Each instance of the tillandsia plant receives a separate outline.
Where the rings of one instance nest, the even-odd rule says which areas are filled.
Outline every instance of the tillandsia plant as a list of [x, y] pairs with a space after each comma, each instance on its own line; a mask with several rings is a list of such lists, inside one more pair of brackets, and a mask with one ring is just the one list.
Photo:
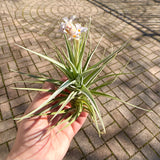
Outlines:
[[[99, 135], [106, 132], [104, 124], [98, 107], [95, 101], [94, 96], [104, 96], [124, 103], [140, 109], [140, 107], [134, 105], [117, 98], [105, 93], [99, 91], [101, 88], [114, 82], [118, 75], [127, 74], [125, 73], [111, 74], [107, 74], [103, 76], [100, 75], [106, 65], [126, 46], [127, 42], [121, 46], [118, 50], [114, 51], [93, 65], [90, 66], [90, 62], [98, 47], [100, 43], [100, 40], [96, 47], [92, 50], [85, 54], [85, 47], [88, 39], [90, 24], [88, 28], [87, 27], [83, 27], [79, 24], [74, 24], [73, 21], [76, 18], [73, 15], [70, 19], [66, 18], [63, 18], [64, 22], [62, 22], [60, 27], [64, 35], [66, 46], [67, 53], [63, 49], [59, 49], [56, 45], [56, 51], [58, 60], [56, 60], [47, 56], [33, 51], [18, 45], [20, 47], [45, 59], [49, 61], [55, 65], [58, 69], [62, 71], [65, 76], [67, 77], [66, 81], [50, 78], [41, 75], [39, 76], [24, 73], [20, 72], [19, 73], [27, 75], [31, 77], [35, 78], [37, 83], [49, 82], [54, 84], [57, 89], [55, 90], [50, 90], [34, 88], [16, 88], [16, 89], [41, 91], [48, 92], [53, 92], [53, 94], [42, 104], [36, 109], [20, 118], [19, 119], [20, 121], [24, 119], [33, 117], [34, 116], [48, 115], [52, 115], [52, 121], [57, 115], [62, 115], [56, 125], [62, 124], [68, 122], [64, 127], [66, 127], [74, 122], [81, 113], [83, 111], [88, 112], [95, 125]], [[106, 81], [104, 83], [94, 87], [94, 84], [108, 77], [112, 77], [112, 80]], [[99, 127], [99, 121], [101, 124], [103, 129], [101, 131]], [[68, 104], [70, 104], [69, 108], [64, 107]], [[87, 58], [84, 61], [84, 55]], [[48, 104], [48, 108], [44, 107]]]

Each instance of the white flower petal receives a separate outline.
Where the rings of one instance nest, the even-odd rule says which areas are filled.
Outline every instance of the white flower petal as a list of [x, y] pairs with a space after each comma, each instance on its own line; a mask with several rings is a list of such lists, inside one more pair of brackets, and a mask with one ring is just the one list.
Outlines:
[[78, 23], [77, 24], [73, 24], [72, 21], [77, 17], [74, 15], [69, 18], [71, 19], [66, 18], [68, 17], [63, 18], [64, 22], [61, 23], [60, 28], [63, 33], [67, 33], [69, 36], [70, 37], [69, 40], [72, 39], [74, 39], [79, 40], [81, 36], [82, 31], [83, 32], [85, 32], [89, 29], [85, 27], [80, 26], [82, 25]]
[[63, 21], [60, 26], [60, 28], [65, 28], [65, 23]]
[[81, 29], [81, 24], [75, 24], [77, 30], [80, 29]]
[[74, 15], [70, 17], [69, 21], [71, 22], [77, 17]]
[[81, 27], [81, 32], [85, 32], [89, 29], [87, 27]]
[[63, 22], [62, 22], [60, 26], [60, 31], [64, 33], [66, 24]]
[[65, 22], [66, 23], [69, 21], [67, 17], [64, 17], [63, 19]]

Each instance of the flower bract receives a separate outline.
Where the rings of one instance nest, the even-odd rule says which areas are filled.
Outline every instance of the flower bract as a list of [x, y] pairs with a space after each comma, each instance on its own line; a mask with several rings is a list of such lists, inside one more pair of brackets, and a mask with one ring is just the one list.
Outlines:
[[69, 39], [74, 39], [79, 40], [82, 32], [85, 32], [89, 29], [86, 27], [82, 27], [81, 24], [73, 24], [73, 20], [77, 17], [75, 16], [71, 16], [69, 20], [67, 17], [63, 18], [64, 22], [62, 22], [60, 26], [60, 30], [64, 33], [67, 33], [69, 35]]

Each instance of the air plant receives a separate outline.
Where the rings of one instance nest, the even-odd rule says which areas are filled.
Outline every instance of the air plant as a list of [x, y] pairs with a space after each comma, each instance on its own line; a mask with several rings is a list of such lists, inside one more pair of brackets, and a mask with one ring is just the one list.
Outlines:
[[[60, 30], [64, 33], [64, 37], [66, 46], [66, 53], [63, 49], [59, 49], [56, 45], [56, 50], [58, 61], [45, 55], [31, 50], [18, 45], [20, 47], [26, 50], [51, 62], [67, 77], [66, 81], [59, 80], [54, 78], [50, 78], [40, 75], [36, 75], [28, 74], [20, 72], [18, 73], [24, 74], [36, 79], [37, 83], [49, 82], [54, 84], [57, 88], [56, 90], [52, 90], [33, 88], [17, 88], [15, 89], [27, 90], [31, 90], [47, 92], [52, 92], [52, 95], [42, 104], [37, 108], [29, 113], [19, 118], [20, 121], [24, 119], [29, 118], [36, 116], [47, 115], [52, 115], [51, 121], [57, 116], [61, 114], [61, 117], [57, 123], [53, 126], [61, 124], [68, 122], [64, 127], [66, 127], [74, 122], [81, 113], [83, 111], [88, 112], [95, 125], [99, 135], [106, 132], [105, 128], [99, 108], [96, 103], [95, 98], [97, 96], [104, 96], [124, 103], [131, 106], [141, 109], [146, 110], [144, 109], [124, 101], [118, 98], [98, 90], [114, 82], [118, 75], [122, 75], [127, 73], [108, 74], [101, 76], [100, 74], [109, 62], [116, 57], [116, 56], [127, 44], [127, 42], [123, 44], [120, 48], [114, 51], [102, 59], [98, 62], [90, 66], [91, 59], [96, 52], [96, 50], [99, 45], [101, 40], [100, 40], [95, 48], [87, 53], [85, 53], [85, 48], [87, 41], [89, 33], [89, 27], [83, 27], [79, 24], [74, 24], [73, 21], [76, 18], [73, 15], [70, 19], [66, 18], [67, 17], [63, 18], [64, 22], [62, 22], [60, 26]], [[94, 84], [106, 78], [113, 78], [107, 81], [95, 87]], [[103, 129], [101, 131], [99, 127], [99, 121], [101, 124]], [[70, 104], [69, 108], [64, 107], [68, 104]], [[48, 104], [48, 108], [44, 107]], [[86, 57], [86, 60], [83, 59]]]

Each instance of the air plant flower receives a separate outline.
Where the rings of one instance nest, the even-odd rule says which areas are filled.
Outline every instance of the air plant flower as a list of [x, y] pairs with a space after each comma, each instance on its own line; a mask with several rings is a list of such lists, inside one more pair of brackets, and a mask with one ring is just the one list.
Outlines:
[[[85, 55], [85, 48], [89, 32], [89, 29], [80, 25], [82, 24], [73, 24], [73, 20], [76, 18], [73, 15], [70, 19], [66, 18], [62, 18], [64, 22], [61, 23], [61, 30], [64, 34], [65, 41], [66, 45], [66, 52], [60, 49], [56, 46], [56, 50], [58, 57], [58, 61], [45, 55], [28, 49], [18, 45], [20, 47], [45, 59], [52, 63], [67, 77], [66, 81], [59, 80], [55, 78], [49, 78], [44, 75], [37, 75], [28, 74], [20, 72], [18, 73], [24, 74], [36, 79], [35, 83], [41, 83], [48, 82], [52, 83], [57, 87], [56, 91], [34, 88], [17, 88], [15, 89], [28, 90], [32, 90], [48, 92], [52, 92], [52, 95], [42, 104], [37, 108], [19, 119], [20, 121], [24, 119], [39, 115], [47, 115], [53, 116], [52, 119], [59, 115], [62, 115], [56, 125], [62, 124], [67, 121], [68, 123], [65, 127], [72, 124], [83, 111], [88, 112], [95, 125], [100, 136], [101, 133], [105, 133], [105, 128], [99, 108], [96, 103], [95, 98], [97, 96], [104, 96], [124, 103], [131, 106], [141, 109], [146, 110], [144, 109], [124, 101], [118, 98], [108, 94], [104, 93], [98, 90], [114, 82], [118, 75], [122, 75], [127, 73], [108, 74], [101, 76], [100, 74], [109, 62], [116, 57], [117, 54], [125, 47], [128, 42], [124, 44], [118, 49], [114, 51], [99, 61], [94, 64], [89, 65], [93, 56], [96, 52], [96, 50], [99, 45], [101, 40], [100, 40], [95, 48], [91, 50]], [[103, 84], [95, 86], [101, 80], [105, 79]], [[72, 106], [69, 108], [64, 107], [68, 104]], [[99, 121], [102, 126], [102, 131], [99, 127]], [[86, 60], [82, 59], [86, 55]], [[48, 108], [46, 108], [46, 104], [47, 105], [50, 104]], [[107, 82], [106, 78], [110, 78]], [[55, 108], [56, 112], [52, 112]], [[73, 39], [73, 44], [70, 39]], [[69, 39], [67, 38], [69, 35]]]
[[69, 40], [72, 39], [74, 39], [79, 40], [82, 32], [85, 32], [89, 29], [86, 27], [82, 27], [81, 24], [73, 24], [73, 20], [77, 17], [75, 16], [71, 16], [71, 17], [69, 20], [67, 17], [63, 18], [64, 22], [61, 22], [60, 29], [63, 33], [67, 33], [69, 36]]

